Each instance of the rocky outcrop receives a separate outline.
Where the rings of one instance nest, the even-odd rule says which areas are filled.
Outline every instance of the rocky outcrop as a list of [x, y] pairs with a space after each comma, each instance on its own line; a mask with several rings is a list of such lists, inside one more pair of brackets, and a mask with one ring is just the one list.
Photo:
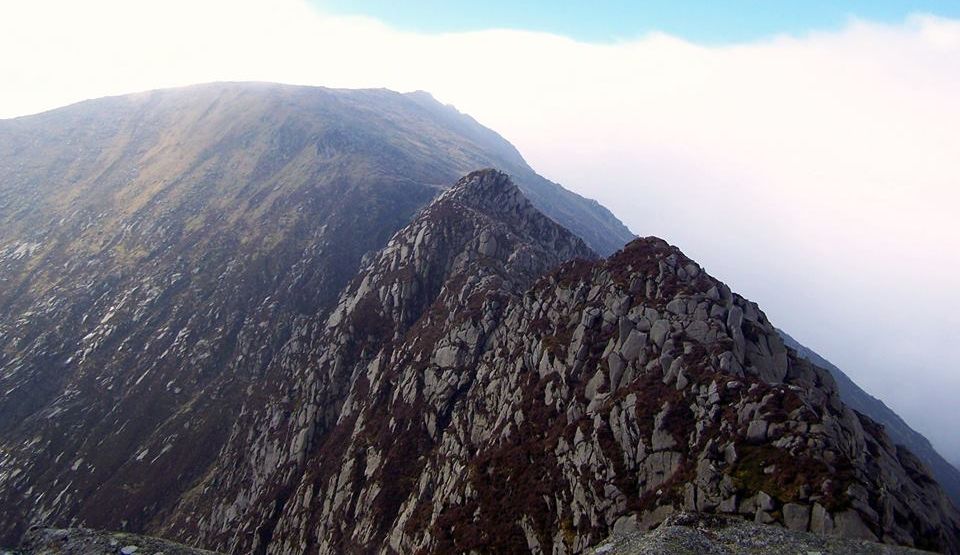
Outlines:
[[[656, 238], [638, 239], [607, 260], [595, 260], [578, 240], [535, 212], [501, 174], [492, 171], [469, 175], [394, 237], [349, 286], [326, 322], [300, 332], [280, 358], [292, 372], [269, 396], [264, 412], [250, 411], [217, 467], [228, 469], [198, 486], [193, 501], [178, 508], [167, 533], [232, 552], [580, 552], [614, 531], [648, 530], [679, 510], [724, 514], [794, 530], [945, 551], [959, 550], [960, 517], [916, 457], [890, 442], [880, 426], [843, 405], [831, 375], [788, 350], [759, 307], [735, 294], [675, 248]], [[577, 257], [539, 278], [553, 263]]]
[[[415, 221], [395, 235], [346, 289], [326, 322], [304, 324], [277, 359], [277, 373], [287, 372], [286, 377], [264, 388], [261, 398], [240, 413], [245, 419], [216, 466], [231, 470], [211, 476], [183, 506], [176, 508], [168, 533], [193, 530], [190, 540], [237, 552], [278, 548], [277, 536], [293, 542], [281, 529], [288, 516], [322, 501], [314, 495], [315, 472], [333, 472], [334, 483], [360, 480], [362, 470], [354, 460], [336, 469], [323, 461], [338, 459], [348, 427], [359, 424], [351, 410], [369, 401], [384, 406], [415, 391], [400, 392], [387, 369], [416, 355], [417, 365], [434, 367], [437, 372], [423, 378], [436, 402], [469, 385], [470, 373], [462, 371], [478, 355], [511, 295], [519, 294], [539, 276], [566, 259], [596, 257], [581, 240], [535, 210], [504, 173], [490, 170], [468, 175], [423, 211]], [[403, 449], [364, 454], [364, 459], [390, 473], [396, 464], [405, 465], [413, 453]], [[430, 434], [445, 424], [443, 414], [422, 415], [420, 432]], [[378, 506], [370, 514], [391, 513], [395, 499], [384, 494], [369, 496]], [[324, 502], [337, 510], [348, 498], [335, 496]], [[457, 316], [447, 315], [445, 308], [452, 305], [460, 308]], [[387, 491], [401, 484], [390, 481], [382, 486]], [[330, 516], [327, 525], [338, 528], [339, 521]], [[399, 436], [400, 429], [381, 432]], [[302, 549], [288, 543], [287, 549]]]

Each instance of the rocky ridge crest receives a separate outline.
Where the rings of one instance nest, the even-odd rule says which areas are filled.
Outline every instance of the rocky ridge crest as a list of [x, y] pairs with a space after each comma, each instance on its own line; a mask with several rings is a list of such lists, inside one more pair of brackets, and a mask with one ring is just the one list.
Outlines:
[[[425, 355], [441, 368], [459, 368], [479, 350], [479, 344], [494, 325], [509, 296], [524, 290], [539, 276], [566, 259], [597, 257], [581, 240], [534, 209], [504, 173], [488, 170], [471, 173], [422, 211], [419, 217], [389, 240], [385, 248], [367, 260], [325, 321], [306, 321], [298, 327], [269, 372], [281, 378], [261, 388], [256, 398], [241, 411], [241, 424], [214, 466], [230, 470], [209, 476], [182, 505], [176, 508], [166, 533], [193, 532], [184, 539], [233, 551], [262, 551], [277, 543], [275, 537], [287, 537], [282, 524], [303, 505], [313, 508], [312, 473], [332, 471], [330, 452], [339, 448], [350, 425], [356, 424], [352, 406], [393, 396], [395, 383], [376, 380], [381, 365], [408, 363], [411, 355], [426, 367]], [[392, 499], [374, 494], [378, 505], [370, 514], [390, 514]], [[384, 464], [403, 464], [410, 453], [400, 448]], [[448, 376], [433, 386], [447, 388], [466, 387]], [[356, 476], [353, 463], [341, 469], [343, 481]], [[446, 314], [445, 306], [458, 306], [457, 315]], [[435, 416], [423, 426], [437, 426]]]
[[198, 488], [197, 503], [182, 507], [168, 532], [186, 531], [182, 538], [222, 550], [279, 553], [524, 551], [578, 553], [613, 531], [648, 530], [679, 510], [732, 515], [796, 530], [952, 552], [960, 551], [960, 517], [922, 464], [905, 449], [892, 444], [880, 426], [842, 404], [832, 376], [789, 350], [763, 313], [660, 238], [640, 238], [607, 260], [598, 260], [577, 239], [534, 211], [497, 171], [473, 173], [428, 208], [364, 266], [325, 324], [304, 328], [281, 356], [291, 386], [276, 388], [264, 414], [249, 413], [250, 434], [231, 443], [218, 467], [230, 469]]

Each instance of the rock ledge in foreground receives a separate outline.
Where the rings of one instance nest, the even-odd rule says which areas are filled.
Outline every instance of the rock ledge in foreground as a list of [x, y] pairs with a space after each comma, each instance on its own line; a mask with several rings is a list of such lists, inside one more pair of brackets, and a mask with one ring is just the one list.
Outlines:
[[746, 553], [753, 555], [813, 554], [820, 555], [919, 555], [927, 552], [904, 547], [893, 546], [864, 541], [792, 531], [781, 527], [759, 524], [729, 517], [687, 513], [679, 513], [668, 518], [657, 528], [647, 533], [639, 532], [613, 536], [586, 551], [591, 555], [728, 555]]
[[105, 554], [132, 555], [215, 555], [214, 552], [193, 548], [180, 544], [156, 538], [122, 532], [113, 532], [99, 531], [82, 528], [61, 529], [36, 527], [29, 530], [24, 536], [18, 549], [13, 552], [19, 555], [101, 555]]

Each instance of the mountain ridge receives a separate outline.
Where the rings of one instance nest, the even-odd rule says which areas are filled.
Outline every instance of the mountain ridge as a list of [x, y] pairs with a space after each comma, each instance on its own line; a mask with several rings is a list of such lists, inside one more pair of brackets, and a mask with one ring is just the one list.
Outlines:
[[[457, 142], [447, 141], [423, 151], [423, 145], [409, 143], [404, 148], [420, 149], [421, 156], [430, 157], [440, 153], [464, 156], [471, 161], [453, 171], [440, 172], [429, 183], [439, 188], [480, 167], [496, 166], [513, 175], [527, 196], [548, 215], [580, 235], [598, 252], [611, 253], [633, 236], [607, 209], [540, 176], [532, 170], [515, 147], [494, 131], [481, 125], [473, 118], [456, 110], [453, 106], [440, 104], [427, 92], [398, 93], [387, 89], [343, 89], [258, 82], [217, 82], [92, 99], [32, 115], [0, 120], [0, 133], [5, 125], [16, 133], [37, 133], [37, 128], [31, 124], [38, 121], [63, 127], [79, 124], [101, 126], [105, 120], [97, 115], [102, 107], [109, 112], [123, 109], [123, 104], [131, 104], [137, 109], [182, 97], [223, 93], [231, 96], [217, 100], [205, 110], [216, 109], [216, 103], [231, 102], [250, 102], [241, 95], [284, 95], [281, 108], [311, 95], [330, 98], [341, 103], [341, 108], [350, 108], [346, 98], [353, 97], [361, 100], [393, 102], [385, 112], [391, 115], [409, 118], [403, 111], [414, 107], [448, 129], [454, 129], [460, 134]], [[475, 146], [473, 152], [462, 151], [464, 140]], [[18, 145], [0, 143], [6, 149], [14, 149]], [[198, 116], [202, 118], [209, 114], [203, 110]], [[419, 172], [395, 172], [414, 175]], [[488, 154], [478, 156], [478, 150]]]
[[[414, 342], [438, 340], [421, 326], [429, 326], [435, 300], [457, 294], [456, 302], [472, 314], [476, 303], [497, 305], [501, 292], [510, 290], [546, 271], [558, 256], [596, 257], [576, 236], [535, 211], [504, 174], [490, 170], [471, 173], [425, 208], [414, 222], [396, 234], [344, 291], [327, 322], [308, 325], [277, 359], [289, 376], [284, 382], [294, 384], [290, 391], [278, 390], [262, 406], [262, 415], [252, 411], [240, 429], [258, 430], [259, 441], [252, 446], [240, 435], [219, 456], [237, 469], [228, 475], [212, 477], [212, 483], [200, 487], [209, 494], [192, 499], [164, 529], [172, 534], [194, 529], [198, 535], [184, 538], [193, 541], [215, 539], [220, 550], [261, 552], [279, 547], [270, 544], [286, 510], [291, 512], [291, 498], [314, 497], [290, 488], [303, 487], [319, 467], [308, 462], [319, 453], [329, 456], [340, 448], [336, 424], [351, 417], [337, 411], [348, 411], [357, 381], [375, 370], [365, 368], [380, 347], [368, 350], [364, 345], [388, 346], [408, 339]], [[455, 365], [463, 353], [450, 347], [437, 355], [444, 365]], [[483, 325], [463, 331], [476, 340], [483, 335]], [[205, 515], [206, 524], [199, 529], [191, 515]], [[396, 452], [381, 461], [409, 457], [409, 452]], [[284, 492], [275, 508], [269, 503], [277, 491]], [[487, 290], [493, 290], [494, 300], [479, 301]], [[253, 542], [242, 531], [259, 529]], [[491, 218], [490, 213], [506, 216], [505, 220]], [[231, 531], [225, 539], [218, 530]], [[530, 250], [538, 251], [540, 256], [530, 257]], [[264, 513], [265, 508], [281, 511]]]
[[[573, 553], [598, 543], [610, 530], [649, 529], [678, 510], [719, 512], [798, 530], [956, 551], [960, 519], [942, 492], [910, 453], [894, 447], [877, 425], [842, 404], [831, 376], [786, 348], [759, 308], [708, 276], [676, 248], [657, 238], [639, 238], [606, 260], [584, 253], [537, 277], [550, 263], [528, 268], [520, 252], [576, 252], [536, 244], [543, 233], [520, 233], [511, 203], [485, 203], [501, 214], [446, 206], [470, 190], [459, 185], [439, 197], [372, 259], [345, 291], [330, 318], [290, 348], [306, 354], [295, 364], [289, 392], [277, 392], [264, 413], [242, 427], [261, 439], [253, 449], [241, 440], [220, 454], [227, 461], [243, 461], [236, 470], [204, 487], [210, 499], [179, 510], [182, 515], [203, 515], [200, 527], [178, 518], [163, 529], [230, 552], [456, 552], [477, 550]], [[469, 175], [460, 183], [503, 184], [506, 176], [490, 170]], [[277, 450], [281, 463], [271, 479], [256, 478]], [[264, 513], [263, 501], [279, 491], [282, 501]]]
[[[201, 103], [170, 91], [131, 99], [135, 110], [102, 104], [43, 117], [47, 131], [24, 137], [32, 119], [0, 127], [0, 216], [0, 296], [0, 385], [6, 392], [0, 413], [0, 527], [7, 542], [31, 520], [152, 532], [209, 548], [258, 553], [390, 550], [422, 553], [479, 549], [579, 552], [614, 530], [649, 529], [677, 510], [719, 512], [798, 529], [957, 552], [960, 517], [918, 459], [891, 442], [879, 425], [843, 404], [831, 375], [789, 350], [763, 313], [662, 239], [641, 237], [613, 253], [602, 246], [628, 234], [585, 201], [523, 171], [457, 171], [497, 165], [495, 153], [448, 129], [471, 121], [427, 98], [373, 90], [340, 93], [276, 86], [210, 86], [185, 91], [208, 94]], [[559, 221], [588, 229], [585, 238]]]

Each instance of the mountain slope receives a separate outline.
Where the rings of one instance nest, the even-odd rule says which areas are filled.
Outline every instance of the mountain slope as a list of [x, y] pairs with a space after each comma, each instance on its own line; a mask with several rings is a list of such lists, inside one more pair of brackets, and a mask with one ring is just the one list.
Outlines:
[[[469, 175], [399, 232], [357, 275], [325, 323], [304, 328], [277, 360], [289, 369], [288, 377], [265, 394], [262, 413], [245, 412], [243, 431], [221, 454], [218, 466], [230, 470], [209, 477], [161, 530], [185, 540], [233, 552], [282, 553], [580, 552], [614, 530], [647, 529], [677, 510], [725, 513], [800, 530], [956, 552], [960, 547], [960, 516], [913, 455], [892, 444], [879, 426], [842, 404], [831, 375], [788, 350], [762, 312], [660, 239], [640, 238], [607, 260], [594, 260], [574, 238], [536, 214], [502, 173], [488, 171]], [[560, 260], [580, 256], [538, 279], [536, 275]]]
[[423, 98], [379, 90], [346, 91], [261, 84], [215, 84], [90, 101], [39, 115], [0, 122], [0, 391], [0, 540], [15, 543], [26, 522], [39, 519], [54, 525], [69, 525], [80, 514], [89, 527], [140, 530], [167, 514], [199, 479], [208, 474], [218, 452], [234, 431], [230, 418], [272, 377], [269, 364], [300, 322], [325, 315], [358, 268], [364, 254], [378, 249], [425, 205], [464, 172], [496, 164], [525, 171], [520, 184], [563, 210], [552, 214], [572, 227], [601, 225], [599, 250], [612, 250], [631, 235], [603, 209], [537, 177], [502, 139], [465, 118]]
[[829, 371], [837, 382], [841, 397], [848, 406], [883, 425], [887, 434], [896, 444], [905, 446], [923, 461], [952, 500], [955, 506], [960, 506], [960, 470], [945, 460], [933, 447], [927, 438], [913, 429], [880, 400], [866, 393], [841, 370], [815, 352], [804, 346], [780, 329], [785, 344], [797, 351], [798, 355], [809, 360], [816, 365]]

